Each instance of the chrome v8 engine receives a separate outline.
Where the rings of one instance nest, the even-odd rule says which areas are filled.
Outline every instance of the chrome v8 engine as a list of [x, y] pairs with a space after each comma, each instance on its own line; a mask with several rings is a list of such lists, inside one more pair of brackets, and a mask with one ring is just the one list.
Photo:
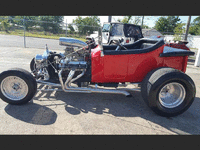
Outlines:
[[59, 40], [59, 44], [62, 46], [66, 46], [65, 51], [66, 52], [62, 53], [58, 54], [59, 53], [49, 51], [47, 45], [46, 47], [46, 51], [41, 55], [37, 54], [35, 57], [35, 67], [36, 73], [38, 77], [42, 76], [44, 80], [48, 80], [54, 76], [56, 75], [54, 74], [59, 72], [58, 71], [62, 69], [64, 72], [65, 70], [69, 72], [71, 70], [79, 71], [79, 72], [84, 70], [85, 71], [87, 67], [87, 61], [84, 60], [86, 60], [85, 57], [89, 56], [90, 53], [88, 49], [87, 48], [88, 44], [84, 42], [76, 39], [71, 38], [61, 37]]

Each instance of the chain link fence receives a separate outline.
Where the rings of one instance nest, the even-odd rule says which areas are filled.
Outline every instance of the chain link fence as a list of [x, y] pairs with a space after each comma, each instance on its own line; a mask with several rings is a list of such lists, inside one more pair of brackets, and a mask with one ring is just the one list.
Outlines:
[[[59, 37], [66, 37], [75, 38], [81, 40], [85, 42], [86, 40], [86, 36], [97, 37], [99, 31], [101, 27], [94, 26], [90, 26], [79, 24], [60, 23], [54, 22], [42, 21], [22, 19], [0, 17], [0, 46], [20, 47], [39, 48], [45, 48], [46, 43], [50, 49], [59, 50], [65, 49], [61, 46], [60, 46], [58, 41]], [[157, 37], [164, 38], [165, 42], [170, 43], [177, 42], [184, 39], [185, 34], [175, 34], [171, 32], [160, 32], [154, 29], [142, 29], [143, 36], [147, 38], [152, 37]], [[191, 49], [197, 50], [200, 46], [200, 36], [188, 35], [188, 42], [187, 46]]]
[[50, 49], [59, 50], [63, 50], [64, 48], [65, 47], [59, 45], [59, 40], [57, 40], [61, 37], [66, 37], [75, 38], [85, 42], [86, 40], [86, 36], [94, 35], [97, 36], [100, 29], [100, 27], [96, 26], [92, 26], [77, 24], [61, 23], [44, 21], [28, 20], [24, 19], [8, 18], [1, 18], [0, 16], [0, 20], [2, 20], [0, 24], [0, 46], [20, 47], [37, 48], [45, 48], [46, 43]]

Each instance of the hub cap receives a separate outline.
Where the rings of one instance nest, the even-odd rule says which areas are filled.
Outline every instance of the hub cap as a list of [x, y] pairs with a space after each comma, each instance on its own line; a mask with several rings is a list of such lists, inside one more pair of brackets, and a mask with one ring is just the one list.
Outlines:
[[174, 82], [166, 84], [160, 91], [159, 94], [159, 101], [161, 104], [163, 106], [167, 108], [174, 108], [178, 106], [184, 101], [186, 94], [185, 88], [179, 83], [175, 82]]
[[28, 91], [28, 86], [24, 80], [16, 76], [9, 76], [7, 77], [2, 81], [1, 86], [1, 91], [4, 96], [9, 99], [17, 101], [17, 100], [21, 100], [22, 99], [27, 95]]

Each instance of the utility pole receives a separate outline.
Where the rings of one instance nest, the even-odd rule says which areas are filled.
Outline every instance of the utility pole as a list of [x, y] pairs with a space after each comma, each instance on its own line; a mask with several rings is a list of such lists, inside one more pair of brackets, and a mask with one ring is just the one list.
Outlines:
[[143, 28], [143, 24], [144, 16], [143, 14], [142, 21], [141, 27]]
[[111, 22], [112, 18], [112, 16], [108, 16], [108, 22]]
[[67, 37], [67, 18], [66, 21], [66, 34], [65, 32], [66, 35], [65, 36]]
[[190, 24], [191, 18], [191, 16], [189, 16], [188, 19], [186, 29], [186, 31], [185, 35], [184, 40], [187, 41], [187, 38]]
[[26, 44], [25, 33], [26, 28], [25, 27], [25, 17], [23, 17], [23, 21], [24, 31], [24, 48], [26, 48]]

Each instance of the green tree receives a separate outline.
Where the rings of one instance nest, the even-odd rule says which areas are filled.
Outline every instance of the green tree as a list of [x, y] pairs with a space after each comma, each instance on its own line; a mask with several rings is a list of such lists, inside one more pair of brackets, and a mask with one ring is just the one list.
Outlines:
[[0, 18], [3, 18], [1, 19], [0, 20], [0, 24], [1, 22], [0, 26], [1, 30], [6, 31], [8, 34], [9, 32], [8, 31], [10, 27], [9, 21], [8, 17], [9, 18], [8, 16], [0, 16]]
[[132, 21], [133, 16], [124, 16], [124, 18], [122, 20], [118, 19], [119, 22], [126, 23], [130, 23], [131, 19]]
[[52, 33], [55, 34], [59, 33], [62, 29], [61, 27], [63, 22], [64, 16], [53, 16], [53, 20], [52, 21], [54, 22], [51, 27], [52, 27]]
[[52, 20], [52, 16], [39, 16], [38, 20], [39, 18], [39, 21], [42, 21], [39, 26], [42, 27], [43, 30], [46, 31], [50, 31], [50, 23], [47, 22], [50, 22]]
[[141, 23], [142, 16], [124, 16], [123, 19], [119, 19], [119, 17], [117, 20], [118, 22], [127, 23], [138, 25], [142, 24]]
[[[142, 21], [142, 16], [124, 16], [123, 19], [119, 19], [118, 17], [117, 21], [125, 24], [125, 23], [129, 24], [128, 23], [130, 24], [141, 25]], [[143, 27], [141, 28], [145, 28], [149, 29], [150, 28], [147, 24], [146, 26], [143, 22]], [[150, 18], [147, 17], [146, 19], [148, 20]]]
[[163, 17], [163, 16], [159, 18], [156, 22], [154, 28], [159, 31], [162, 32], [170, 32], [174, 33], [174, 30], [178, 24], [179, 23], [181, 23], [180, 20], [179, 16], [173, 16]]
[[39, 16], [39, 21], [43, 21], [44, 22], [40, 23], [40, 25], [43, 29], [44, 31], [48, 31], [53, 33], [54, 34], [60, 33], [59, 32], [61, 29], [61, 25], [63, 21], [64, 17], [62, 16]]
[[10, 22], [14, 27], [15, 22], [14, 18], [15, 20], [15, 16], [9, 16], [8, 22]]
[[198, 17], [194, 19], [190, 26], [189, 30], [189, 34], [194, 35], [200, 35], [200, 16], [198, 16]]
[[186, 32], [184, 31], [186, 30], [184, 26], [187, 24], [184, 23], [181, 23], [177, 24], [177, 25], [175, 29], [174, 30], [175, 35], [174, 33], [174, 39], [172, 40], [176, 41], [180, 41], [181, 39], [181, 35]]
[[89, 34], [94, 33], [92, 32], [98, 30], [98, 29], [100, 26], [100, 21], [99, 17], [95, 16], [90, 16], [83, 18], [79, 16], [77, 18], [72, 21], [74, 22], [72, 23], [77, 24], [78, 28], [80, 34], [84, 34], [88, 33]]
[[194, 25], [191, 24], [189, 28], [189, 34], [193, 35], [197, 35], [198, 34], [197, 30], [198, 32], [198, 26]]
[[[15, 16], [14, 18], [12, 21], [12, 23], [16, 23], [16, 24], [21, 26], [25, 25], [26, 30], [30, 30], [31, 27], [37, 25], [38, 23], [37, 24], [38, 16]], [[16, 20], [14, 20], [14, 19], [18, 19]], [[23, 20], [24, 18], [24, 22]]]

